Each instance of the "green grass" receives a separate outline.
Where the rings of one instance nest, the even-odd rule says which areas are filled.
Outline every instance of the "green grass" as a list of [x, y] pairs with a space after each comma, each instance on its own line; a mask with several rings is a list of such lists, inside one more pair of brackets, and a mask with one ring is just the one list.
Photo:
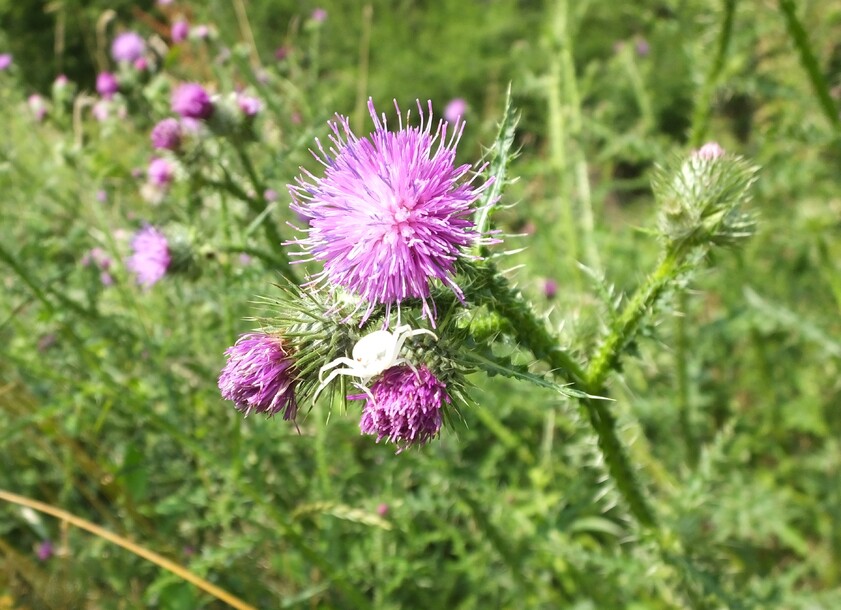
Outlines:
[[[34, 24], [18, 40], [47, 40], [40, 51], [17, 51], [16, 8], [0, 1], [0, 37], [19, 56], [12, 71], [0, 72], [0, 219], [0, 489], [51, 505], [156, 552], [256, 608], [835, 608], [841, 605], [841, 433], [839, 369], [841, 362], [841, 274], [838, 105], [840, 12], [829, 3], [666, 2], [658, 3], [377, 2], [370, 7], [370, 51], [361, 48], [366, 13], [353, 3], [324, 3], [330, 17], [318, 29], [306, 19], [313, 7], [289, 2], [245, 3], [267, 80], [251, 70], [234, 4], [218, 1], [169, 11], [145, 7], [158, 22], [188, 8], [194, 23], [215, 23], [220, 38], [169, 52], [157, 82], [127, 94], [128, 118], [103, 124], [56, 108], [47, 123], [33, 122], [24, 101], [61, 62], [90, 90], [96, 48], [65, 57], [51, 55], [53, 31]], [[358, 134], [371, 129], [362, 105], [370, 94], [380, 109], [430, 98], [439, 112], [455, 96], [470, 102], [459, 159], [471, 164], [494, 144], [509, 82], [520, 118], [496, 224], [506, 237], [490, 251], [526, 249], [494, 262], [584, 372], [661, 259], [662, 244], [654, 233], [659, 211], [650, 184], [656, 166], [710, 139], [761, 167], [750, 207], [758, 219], [756, 234], [738, 249], [714, 250], [633, 323], [637, 333], [598, 374], [576, 387], [612, 397], [599, 403], [630, 469], [631, 484], [617, 475], [593, 429], [594, 407], [522, 380], [473, 374], [470, 405], [430, 446], [400, 453], [359, 434], [358, 417], [321, 402], [293, 423], [241, 415], [220, 397], [216, 384], [225, 349], [261, 315], [258, 296], [277, 297], [293, 217], [286, 188], [302, 166], [319, 170], [306, 149], [329, 133], [324, 123], [335, 111], [351, 116]], [[174, 574], [89, 532], [5, 501], [0, 509], [0, 608], [224, 608], [225, 604]], [[266, 102], [256, 140], [239, 150], [219, 138], [195, 152], [193, 179], [181, 179], [159, 205], [144, 199], [132, 171], [149, 162], [149, 127], [168, 113], [168, 86], [172, 78], [214, 82], [222, 92], [247, 84]], [[142, 290], [124, 267], [129, 235], [145, 221], [181, 230], [194, 255], [190, 270]], [[502, 341], [495, 353], [549, 380], [538, 334]], [[64, 22], [69, 40], [94, 40], [96, 14], [61, 6], [50, 28]], [[111, 255], [114, 286], [102, 286], [98, 271], [79, 262], [95, 246]], [[120, 6], [118, 23], [151, 34], [150, 25]], [[651, 524], [629, 502], [628, 483], [651, 509]], [[54, 542], [55, 556], [39, 562], [34, 548], [45, 539]], [[291, 60], [275, 63], [275, 47], [292, 45]], [[547, 277], [561, 286], [554, 300], [542, 293]], [[473, 323], [504, 333], [491, 316]], [[281, 193], [266, 213], [265, 188]], [[232, 48], [229, 60], [213, 61], [222, 45]]]

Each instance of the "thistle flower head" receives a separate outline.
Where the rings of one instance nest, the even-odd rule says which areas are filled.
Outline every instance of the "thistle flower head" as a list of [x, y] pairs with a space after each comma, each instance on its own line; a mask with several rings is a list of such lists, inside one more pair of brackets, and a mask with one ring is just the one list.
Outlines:
[[145, 41], [139, 34], [130, 31], [122, 33], [115, 38], [112, 44], [111, 50], [112, 58], [118, 62], [133, 62], [142, 57], [146, 50], [146, 45]]
[[202, 119], [207, 119], [213, 114], [214, 106], [206, 90], [200, 85], [196, 83], [186, 83], [177, 87], [173, 93], [171, 105], [173, 111], [185, 118]]
[[119, 91], [119, 84], [117, 78], [111, 72], [102, 72], [98, 74], [96, 81], [96, 89], [100, 96], [106, 99], [110, 99]]
[[4, 71], [11, 66], [13, 62], [13, 58], [12, 54], [8, 53], [2, 53], [0, 56], [0, 71]]
[[462, 299], [462, 291], [453, 279], [455, 261], [477, 237], [471, 217], [473, 205], [487, 184], [474, 186], [470, 165], [455, 166], [456, 149], [464, 123], [433, 122], [431, 102], [426, 113], [419, 102], [420, 125], [404, 125], [401, 117], [396, 131], [389, 130], [384, 116], [377, 115], [371, 100], [367, 105], [376, 130], [368, 137], [360, 139], [352, 132], [347, 118], [340, 116], [330, 124], [332, 146], [326, 152], [319, 141], [317, 157], [325, 167], [324, 177], [319, 178], [306, 171], [289, 189], [293, 199], [292, 209], [309, 221], [308, 236], [297, 241], [315, 260], [324, 262], [324, 270], [314, 278], [313, 283], [324, 281], [344, 288], [367, 302], [363, 323], [378, 304], [392, 305], [411, 298], [422, 299], [425, 318], [434, 318], [427, 302], [433, 280], [440, 280]]
[[161, 158], [155, 158], [150, 161], [147, 172], [150, 183], [159, 188], [165, 188], [170, 185], [174, 177], [174, 170], [171, 164], [168, 160]]
[[189, 23], [185, 20], [179, 19], [172, 24], [171, 29], [171, 38], [174, 44], [180, 43], [187, 39], [190, 29]]
[[171, 261], [171, 257], [167, 238], [159, 231], [151, 226], [147, 225], [136, 233], [132, 240], [131, 245], [133, 253], [128, 259], [126, 263], [127, 268], [136, 275], [138, 283], [146, 287], [150, 287], [161, 279], [166, 273]]
[[182, 129], [180, 123], [175, 118], [166, 118], [157, 123], [152, 130], [150, 136], [153, 147], [159, 149], [163, 149], [175, 151], [180, 148], [182, 137]]
[[426, 444], [439, 433], [442, 423], [442, 406], [451, 402], [444, 383], [435, 376], [427, 367], [422, 365], [415, 370], [408, 366], [401, 365], [386, 370], [370, 389], [371, 397], [361, 393], [347, 397], [352, 400], [367, 399], [360, 422], [360, 429], [363, 434], [375, 435], [378, 442], [384, 439], [397, 445], [399, 452], [410, 446]]
[[285, 420], [296, 418], [297, 406], [294, 392], [295, 388], [294, 363], [285, 347], [281, 338], [266, 334], [254, 333], [242, 335], [233, 346], [226, 350], [227, 362], [220, 375], [218, 385], [223, 397], [234, 402], [237, 409], [247, 415], [252, 411], [274, 415], [282, 411]]

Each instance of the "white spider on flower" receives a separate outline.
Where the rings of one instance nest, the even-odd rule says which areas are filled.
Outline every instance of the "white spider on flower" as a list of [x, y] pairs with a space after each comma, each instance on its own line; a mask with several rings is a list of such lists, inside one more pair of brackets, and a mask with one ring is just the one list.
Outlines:
[[[341, 356], [322, 366], [319, 372], [319, 378], [320, 384], [313, 398], [314, 401], [323, 389], [334, 379], [340, 375], [346, 375], [358, 377], [360, 381], [355, 384], [373, 399], [372, 395], [366, 386], [369, 381], [391, 367], [401, 364], [406, 364], [414, 369], [414, 367], [407, 359], [400, 356], [400, 351], [408, 338], [424, 334], [428, 334], [437, 340], [437, 336], [432, 332], [426, 329], [413, 329], [408, 325], [402, 325], [395, 328], [393, 332], [382, 330], [373, 331], [357, 341], [352, 350], [352, 358]], [[324, 372], [333, 369], [327, 377], [323, 378]], [[346, 368], [335, 368], [344, 365]]]

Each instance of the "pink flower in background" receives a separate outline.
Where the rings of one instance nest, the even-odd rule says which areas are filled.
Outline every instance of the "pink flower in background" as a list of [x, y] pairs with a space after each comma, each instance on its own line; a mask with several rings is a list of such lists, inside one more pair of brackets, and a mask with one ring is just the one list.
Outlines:
[[59, 74], [53, 82], [53, 86], [61, 88], [66, 87], [70, 82], [67, 76], [63, 74]]
[[218, 386], [223, 397], [234, 402], [236, 409], [247, 415], [252, 412], [265, 413], [270, 416], [282, 413], [285, 420], [294, 419], [297, 413], [297, 405], [294, 393], [295, 385], [294, 363], [285, 347], [281, 338], [263, 333], [244, 334], [237, 340], [236, 344], [225, 351], [227, 362], [218, 379]]
[[311, 18], [314, 22], [318, 23], [322, 23], [326, 20], [328, 15], [326, 10], [322, 8], [317, 8], [311, 13]]
[[262, 102], [258, 99], [254, 97], [243, 95], [239, 95], [237, 98], [237, 104], [243, 114], [248, 117], [252, 117], [259, 113], [262, 108]]
[[443, 383], [425, 366], [419, 366], [416, 371], [407, 366], [397, 366], [386, 370], [370, 389], [373, 399], [366, 394], [347, 396], [351, 400], [366, 400], [360, 423], [360, 429], [363, 434], [375, 435], [377, 443], [384, 439], [397, 445], [399, 452], [410, 446], [426, 444], [438, 434], [442, 424], [442, 415], [441, 410], [444, 404], [452, 402]]
[[190, 36], [195, 39], [202, 40], [208, 38], [210, 33], [210, 28], [206, 25], [198, 25], [191, 28], [190, 32]]
[[190, 31], [189, 23], [185, 20], [181, 19], [174, 22], [171, 27], [171, 38], [174, 43], [180, 43], [187, 39]]
[[0, 56], [0, 71], [3, 71], [7, 69], [11, 66], [13, 62], [13, 58], [12, 54], [8, 53], [2, 53]]
[[104, 122], [111, 116], [111, 102], [104, 99], [98, 101], [92, 106], [91, 111], [92, 116], [99, 122]]
[[109, 72], [102, 72], [98, 74], [96, 81], [96, 91], [105, 99], [111, 99], [115, 93], [117, 93], [119, 89], [119, 84], [115, 75]]
[[133, 66], [137, 71], [142, 72], [148, 69], [148, 60], [144, 57], [140, 57], [133, 62]]
[[179, 149], [182, 141], [182, 129], [180, 123], [175, 118], [166, 118], [157, 123], [152, 130], [150, 137], [154, 148], [175, 151]]
[[707, 160], [714, 160], [724, 155], [725, 153], [724, 149], [716, 142], [708, 142], [692, 154], [696, 157]]
[[556, 297], [558, 289], [558, 283], [553, 279], [549, 278], [544, 281], [544, 293], [547, 299], [552, 299]]
[[172, 110], [183, 117], [197, 119], [208, 119], [212, 114], [214, 109], [213, 104], [206, 90], [200, 85], [196, 83], [186, 83], [178, 86], [173, 93], [171, 104]]
[[137, 282], [146, 287], [150, 287], [164, 277], [171, 262], [171, 255], [166, 237], [154, 227], [147, 225], [136, 233], [131, 242], [133, 253], [126, 262], [127, 268], [136, 275]]
[[148, 178], [151, 184], [160, 188], [165, 188], [170, 185], [174, 177], [174, 169], [168, 160], [161, 158], [153, 158], [150, 162], [147, 171]]
[[43, 121], [47, 113], [47, 104], [43, 97], [37, 94], [31, 94], [27, 100], [27, 104], [30, 110], [37, 121]]
[[268, 202], [275, 202], [278, 198], [278, 192], [273, 189], [266, 189], [264, 193], [264, 199]]
[[455, 98], [446, 105], [443, 115], [446, 120], [451, 123], [455, 123], [466, 114], [467, 108], [467, 102], [461, 98]]
[[119, 34], [113, 41], [111, 49], [111, 54], [113, 59], [118, 62], [134, 62], [143, 56], [146, 50], [146, 45], [145, 41], [139, 34], [130, 31]]
[[284, 60], [288, 56], [290, 51], [289, 47], [285, 46], [278, 47], [275, 51], [274, 55], [276, 60], [280, 61]]
[[50, 540], [43, 540], [36, 548], [36, 555], [40, 561], [44, 562], [51, 558], [55, 552], [54, 546]]
[[297, 241], [313, 259], [324, 262], [324, 270], [315, 277], [313, 283], [324, 281], [346, 289], [368, 301], [363, 322], [378, 304], [393, 305], [410, 298], [422, 299], [425, 318], [433, 318], [428, 302], [432, 280], [441, 280], [461, 299], [462, 292], [452, 279], [455, 262], [465, 248], [477, 240], [472, 219], [473, 205], [486, 185], [475, 187], [470, 165], [455, 166], [456, 147], [462, 133], [463, 123], [455, 130], [441, 120], [433, 130], [431, 101], [426, 114], [419, 102], [420, 126], [404, 126], [402, 116], [397, 131], [389, 131], [384, 117], [380, 118], [369, 99], [369, 111], [376, 129], [369, 137], [360, 139], [352, 132], [347, 118], [340, 116], [330, 124], [333, 131], [329, 153], [318, 143], [319, 159], [326, 169], [321, 179], [306, 171], [289, 189], [293, 199], [292, 210], [309, 220], [308, 236]]

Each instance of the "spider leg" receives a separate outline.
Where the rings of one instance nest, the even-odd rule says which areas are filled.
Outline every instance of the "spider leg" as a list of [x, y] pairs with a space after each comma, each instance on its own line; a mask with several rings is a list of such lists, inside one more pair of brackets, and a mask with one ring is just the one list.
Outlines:
[[[407, 324], [405, 326], [395, 329], [395, 336], [397, 339], [395, 343], [395, 347], [391, 355], [391, 359], [396, 359], [407, 338], [423, 334], [427, 334], [430, 335], [437, 340], [437, 335], [434, 333], [426, 329], [416, 329], [412, 330]], [[401, 331], [399, 335], [397, 333]]]
[[312, 399], [314, 403], [320, 394], [333, 379], [340, 375], [351, 375], [358, 376], [358, 372], [353, 369], [348, 368], [344, 369], [335, 369], [320, 383]]
[[372, 393], [368, 387], [359, 382], [355, 382], [354, 385], [365, 393], [373, 406], [376, 402], [376, 401]]
[[346, 357], [339, 357], [321, 367], [319, 371], [319, 381], [321, 381], [323, 376], [324, 372], [342, 364], [350, 367], [359, 366], [356, 362]]

